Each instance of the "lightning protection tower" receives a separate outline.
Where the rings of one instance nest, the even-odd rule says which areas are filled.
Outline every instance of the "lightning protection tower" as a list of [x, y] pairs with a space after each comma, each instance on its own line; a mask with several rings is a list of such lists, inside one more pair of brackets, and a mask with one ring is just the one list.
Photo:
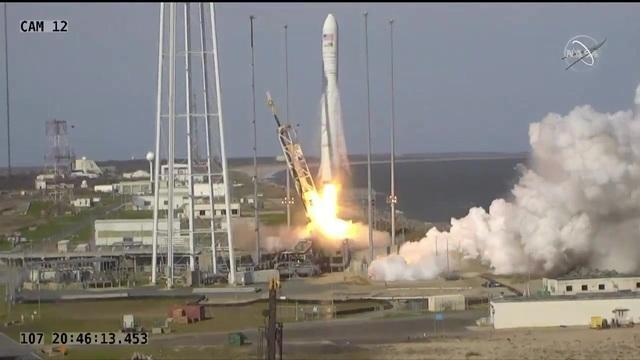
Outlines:
[[48, 148], [45, 156], [46, 166], [45, 164], [46, 171], [53, 174], [57, 177], [65, 177], [69, 175], [73, 166], [74, 156], [71, 150], [68, 138], [67, 121], [65, 120], [52, 119], [46, 121], [46, 130], [45, 132], [48, 139]]
[[[212, 271], [217, 272], [217, 256], [229, 257], [229, 270], [235, 270], [235, 263], [231, 225], [230, 190], [225, 150], [224, 125], [221, 103], [219, 65], [215, 7], [213, 3], [160, 3], [160, 11], [155, 148], [153, 220], [152, 271], [152, 284], [157, 282], [157, 261], [160, 253], [166, 254], [165, 274], [167, 286], [172, 288], [174, 281], [174, 259], [186, 254], [189, 260], [189, 271], [196, 271], [197, 238], [206, 239], [206, 235], [210, 236]], [[217, 219], [214, 210], [215, 198], [224, 197], [223, 219]], [[186, 161], [182, 160], [176, 150], [177, 139], [186, 149]], [[201, 158], [199, 149], [202, 140], [206, 146], [206, 159]], [[194, 185], [202, 183], [207, 190], [194, 193]], [[229, 282], [235, 284], [235, 271], [230, 271]], [[179, 211], [188, 224], [180, 225]], [[198, 216], [208, 221], [196, 221], [196, 206]], [[184, 205], [182, 201], [184, 191], [188, 194]], [[193, 48], [194, 35], [198, 44]], [[228, 249], [228, 254], [220, 254], [224, 249]], [[162, 158], [167, 162], [161, 167]]]

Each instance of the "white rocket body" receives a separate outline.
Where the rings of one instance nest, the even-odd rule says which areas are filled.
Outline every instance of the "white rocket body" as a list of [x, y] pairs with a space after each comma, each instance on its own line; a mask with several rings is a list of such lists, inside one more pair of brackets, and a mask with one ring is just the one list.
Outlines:
[[324, 23], [322, 31], [323, 82], [323, 94], [321, 100], [321, 162], [319, 172], [320, 181], [331, 181], [335, 178], [342, 177], [350, 172], [347, 155], [343, 126], [339, 91], [338, 86], [338, 27], [334, 16], [329, 14]]

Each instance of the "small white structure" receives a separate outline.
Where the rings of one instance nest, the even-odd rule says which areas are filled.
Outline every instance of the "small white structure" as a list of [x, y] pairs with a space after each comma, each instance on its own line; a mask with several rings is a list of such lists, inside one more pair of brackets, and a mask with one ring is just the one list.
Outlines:
[[87, 252], [89, 249], [89, 244], [85, 243], [81, 243], [83, 244], [78, 244], [74, 250], [74, 252]]
[[640, 322], [640, 293], [609, 293], [574, 296], [522, 297], [495, 299], [490, 302], [490, 316], [495, 329], [517, 328], [524, 327], [580, 326], [588, 326], [592, 316], [600, 316], [609, 322], [615, 317], [613, 311], [617, 309], [627, 309], [626, 319], [635, 323]]
[[[241, 203], [253, 206], [255, 202], [255, 200], [253, 194], [252, 194], [245, 196], [240, 199]], [[257, 199], [257, 205], [259, 209], [260, 209], [264, 208], [263, 195], [264, 194], [259, 193]]]
[[61, 240], [57, 242], [57, 249], [59, 253], [66, 253], [68, 252], [69, 240]]
[[609, 277], [583, 276], [571, 276], [559, 277], [555, 279], [543, 278], [543, 287], [548, 291], [550, 295], [570, 295], [596, 293], [608, 293], [622, 291], [640, 292], [640, 275], [634, 275], [616, 274]]
[[150, 174], [146, 171], [142, 170], [138, 170], [133, 172], [127, 173], [123, 173], [122, 176], [125, 179], [146, 179], [150, 178]]
[[429, 296], [427, 300], [428, 302], [428, 309], [430, 312], [453, 311], [462, 311], [466, 310], [466, 304], [464, 295], [460, 294], [452, 294], [450, 295], [439, 295]]
[[40, 174], [36, 176], [35, 183], [35, 189], [38, 190], [46, 190], [48, 186], [48, 184], [52, 183], [55, 179], [55, 175], [53, 174]]
[[77, 208], [85, 208], [92, 207], [93, 205], [93, 199], [91, 198], [78, 198], [71, 201], [71, 205]]
[[114, 184], [109, 184], [105, 185], [95, 185], [94, 188], [94, 192], [107, 193], [112, 193], [114, 190]]

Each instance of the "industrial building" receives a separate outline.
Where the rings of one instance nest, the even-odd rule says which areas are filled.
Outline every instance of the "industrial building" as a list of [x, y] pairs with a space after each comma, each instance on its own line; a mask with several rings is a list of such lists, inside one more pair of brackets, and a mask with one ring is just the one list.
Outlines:
[[[144, 195], [142, 196], [135, 196], [132, 198], [133, 210], [152, 210], [154, 205], [154, 196], [148, 195]], [[184, 191], [177, 191], [174, 195], [174, 210], [184, 210], [189, 204], [188, 192]], [[211, 211], [209, 203], [203, 201], [194, 204], [194, 212], [195, 218], [211, 218]], [[215, 216], [217, 217], [226, 215], [225, 205], [222, 203], [214, 203], [214, 208]], [[241, 215], [241, 211], [240, 204], [236, 202], [230, 203], [231, 214], [233, 218]], [[159, 210], [166, 211], [168, 207], [168, 200], [165, 193], [165, 197], [161, 195], [160, 200]], [[189, 211], [182, 211], [181, 216], [188, 219]]]
[[501, 329], [527, 327], [580, 326], [586, 326], [590, 325], [592, 317], [601, 317], [611, 323], [621, 314], [627, 322], [640, 322], [640, 292], [618, 292], [611, 293], [533, 297], [514, 297], [495, 299], [490, 302], [490, 318], [495, 329]]
[[603, 277], [599, 274], [595, 275], [568, 275], [554, 279], [548, 278], [543, 278], [543, 286], [550, 295], [569, 295], [599, 293], [607, 293], [625, 291], [640, 292], [640, 275], [635, 275], [619, 274], [615, 273], [610, 275], [610, 277]]
[[[94, 225], [94, 237], [96, 247], [111, 246], [115, 246], [127, 244], [132, 245], [143, 245], [152, 246], [153, 219], [111, 219], [109, 220], [95, 220]], [[188, 248], [188, 235], [177, 236], [180, 232], [180, 221], [174, 221], [174, 232], [176, 237], [174, 240], [174, 247], [181, 248], [179, 247]], [[166, 220], [159, 222], [159, 230], [166, 232], [167, 224]], [[166, 244], [161, 237], [159, 241], [159, 247], [166, 247]]]
[[120, 194], [129, 195], [136, 195], [151, 194], [151, 183], [147, 180], [143, 180], [141, 181], [123, 181], [119, 183], [113, 185], [113, 189]]
[[72, 170], [72, 175], [80, 176], [80, 177], [84, 176], [91, 177], [98, 177], [104, 174], [103, 173], [102, 169], [92, 160], [87, 159], [85, 156], [80, 159], [76, 159], [74, 165], [73, 172]]

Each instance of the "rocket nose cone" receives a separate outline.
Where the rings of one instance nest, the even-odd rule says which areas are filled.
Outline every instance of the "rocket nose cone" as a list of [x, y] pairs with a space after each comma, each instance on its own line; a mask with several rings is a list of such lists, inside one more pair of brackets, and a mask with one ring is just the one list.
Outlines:
[[329, 14], [325, 20], [323, 27], [323, 33], [335, 33], [337, 30], [337, 23], [335, 18], [333, 14]]

